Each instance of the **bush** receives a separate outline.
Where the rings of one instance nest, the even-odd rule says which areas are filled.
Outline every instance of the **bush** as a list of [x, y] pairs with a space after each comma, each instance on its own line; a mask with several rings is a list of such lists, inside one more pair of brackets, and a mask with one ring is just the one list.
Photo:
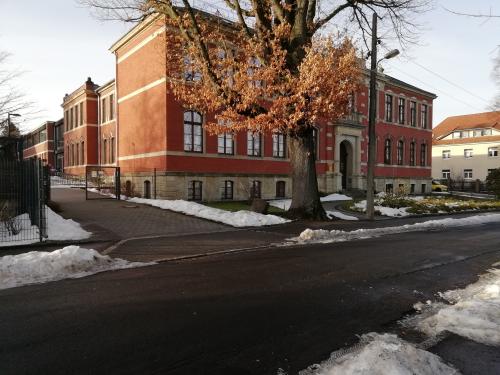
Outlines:
[[486, 179], [486, 185], [487, 189], [495, 194], [497, 198], [500, 198], [500, 168], [491, 171], [488, 175]]

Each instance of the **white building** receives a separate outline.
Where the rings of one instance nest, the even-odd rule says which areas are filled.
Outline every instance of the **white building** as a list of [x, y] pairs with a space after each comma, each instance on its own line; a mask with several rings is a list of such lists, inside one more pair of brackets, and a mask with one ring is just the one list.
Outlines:
[[470, 181], [477, 180], [484, 181], [490, 170], [500, 168], [500, 111], [449, 117], [442, 122], [433, 129], [432, 164], [432, 176], [436, 179], [446, 179]]

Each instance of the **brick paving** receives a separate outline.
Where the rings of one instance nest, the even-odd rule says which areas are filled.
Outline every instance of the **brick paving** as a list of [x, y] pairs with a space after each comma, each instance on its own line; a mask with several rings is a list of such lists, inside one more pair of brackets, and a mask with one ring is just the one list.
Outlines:
[[[161, 235], [182, 235], [194, 233], [216, 232], [230, 230], [231, 227], [213, 222], [149, 206], [110, 199], [85, 200], [85, 193], [83, 189], [61, 188], [52, 190], [52, 200], [62, 209], [58, 213], [65, 218], [72, 219], [81, 224], [83, 228], [90, 231], [94, 234], [93, 239], [98, 241], [115, 240], [138, 237]], [[93, 198], [99, 198], [97, 194], [89, 193]]]

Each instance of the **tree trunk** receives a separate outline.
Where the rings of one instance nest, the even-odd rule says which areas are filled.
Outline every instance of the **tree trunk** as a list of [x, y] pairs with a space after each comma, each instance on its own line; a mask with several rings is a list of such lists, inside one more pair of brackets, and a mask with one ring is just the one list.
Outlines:
[[300, 135], [290, 137], [288, 147], [290, 160], [292, 171], [292, 201], [288, 213], [290, 217], [295, 218], [321, 220], [327, 220], [328, 218], [321, 204], [318, 188], [315, 161], [315, 156], [313, 131], [312, 128], [306, 130]]

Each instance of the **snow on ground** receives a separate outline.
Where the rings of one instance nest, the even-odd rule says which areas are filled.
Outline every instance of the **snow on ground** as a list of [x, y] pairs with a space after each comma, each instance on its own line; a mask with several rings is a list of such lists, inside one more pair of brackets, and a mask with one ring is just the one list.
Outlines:
[[[80, 224], [70, 219], [65, 219], [56, 213], [48, 207], [46, 207], [47, 231], [48, 236], [47, 240], [57, 241], [72, 240], [81, 240], [90, 238], [92, 234], [81, 227]], [[28, 214], [22, 214], [16, 218], [20, 226], [20, 230], [19, 234], [0, 237], [0, 247], [31, 244], [39, 242], [38, 226], [32, 225]], [[7, 233], [7, 230], [1, 230], [0, 233]]]
[[392, 334], [384, 334], [370, 333], [361, 336], [360, 343], [350, 350], [332, 353], [330, 359], [318, 365], [314, 365], [298, 373], [302, 375], [443, 375], [460, 374], [457, 370], [447, 365], [436, 355], [416, 347]]
[[[341, 194], [334, 193], [327, 196], [323, 197], [320, 198], [321, 202], [347, 201], [352, 200], [352, 198], [348, 196]], [[273, 200], [267, 201], [270, 205], [284, 210], [288, 210], [290, 207], [291, 203], [291, 199], [281, 199], [279, 200]]]
[[[381, 214], [382, 215], [392, 217], [401, 217], [408, 216], [411, 214], [407, 212], [407, 207], [398, 208], [394, 208], [377, 205], [375, 205], [375, 210], [380, 212]], [[364, 200], [354, 204], [355, 208], [361, 210], [362, 212], [366, 212], [366, 200]]]
[[4, 289], [22, 286], [22, 285], [43, 283], [70, 278], [79, 278], [105, 271], [146, 266], [151, 265], [156, 263], [148, 263], [130, 262], [120, 259], [116, 259], [102, 255], [94, 250], [82, 248], [78, 246], [68, 246], [61, 249], [50, 252], [42, 252], [36, 251], [10, 256], [5, 256], [0, 258], [0, 289]]
[[452, 332], [456, 334], [487, 345], [500, 345], [500, 263], [496, 263], [486, 274], [481, 276], [477, 282], [470, 285], [463, 289], [452, 290], [439, 294], [448, 303], [429, 301], [425, 304], [419, 303], [415, 305], [416, 310], [421, 310], [421, 314], [407, 320], [404, 325], [415, 327], [428, 335], [433, 337], [444, 331]]
[[331, 218], [337, 218], [343, 220], [352, 221], [356, 221], [360, 220], [356, 217], [354, 216], [347, 215], [339, 211], [333, 210], [328, 210], [330, 211], [326, 211], [327, 215]]
[[289, 220], [273, 215], [266, 215], [243, 210], [235, 212], [230, 212], [225, 210], [209, 207], [198, 203], [181, 200], [168, 200], [136, 198], [130, 198], [129, 202], [145, 204], [186, 214], [226, 224], [235, 227], [250, 227], [274, 225], [289, 222]]
[[449, 227], [456, 227], [472, 225], [476, 225], [495, 222], [500, 222], [500, 214], [486, 214], [455, 219], [451, 218], [433, 220], [412, 224], [408, 224], [401, 226], [397, 226], [366, 229], [360, 229], [352, 231], [333, 230], [331, 231], [321, 229], [317, 230], [307, 229], [302, 232], [298, 237], [290, 239], [292, 241], [302, 243], [325, 243], [340, 242], [364, 239], [386, 235], [410, 232], [425, 231], [435, 229], [441, 229]]

